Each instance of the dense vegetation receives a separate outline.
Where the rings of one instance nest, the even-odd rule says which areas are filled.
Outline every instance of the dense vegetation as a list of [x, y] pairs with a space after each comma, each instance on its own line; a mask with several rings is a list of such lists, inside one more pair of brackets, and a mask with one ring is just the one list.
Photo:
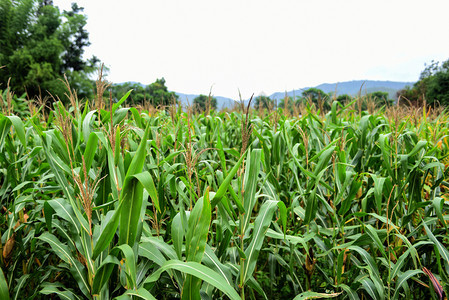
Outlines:
[[210, 95], [209, 96], [203, 95], [202, 94], [194, 98], [193, 103], [193, 107], [196, 112], [204, 112], [208, 114], [210, 110], [213, 110], [217, 108], [217, 99], [214, 97]]
[[159, 108], [177, 103], [178, 97], [175, 92], [169, 92], [167, 87], [165, 84], [166, 82], [164, 78], [155, 80], [157, 81], [148, 85], [144, 86], [138, 83], [129, 83], [115, 84], [111, 86], [112, 97], [114, 101], [118, 101], [125, 93], [131, 89], [134, 91], [129, 97], [128, 101], [131, 105], [135, 106], [139, 105], [142, 106], [146, 106], [150, 105], [154, 107], [159, 107]]
[[441, 63], [433, 61], [429, 66], [428, 64], [421, 73], [420, 78], [413, 86], [414, 87], [407, 88], [398, 92], [398, 97], [403, 98], [405, 102], [417, 106], [422, 106], [428, 104], [435, 106], [441, 105], [442, 106], [449, 106], [449, 59]]
[[173, 107], [152, 112], [124, 106], [128, 93], [116, 103], [105, 102], [100, 91], [95, 102], [80, 106], [73, 91], [68, 90], [70, 109], [56, 101], [48, 114], [43, 114], [30, 102], [30, 112], [15, 117], [12, 99], [26, 107], [26, 100], [4, 94], [0, 123], [1, 250], [0, 299], [38, 299], [57, 294], [61, 299], [100, 299], [140, 297], [146, 299], [244, 299], [304, 299], [308, 297], [336, 297], [340, 299], [394, 298], [439, 299], [439, 283], [446, 291], [449, 281], [448, 220], [448, 114], [428, 115], [427, 111], [401, 113], [399, 106], [368, 114], [355, 101], [344, 107], [337, 100], [326, 115], [315, 114], [313, 104], [298, 118], [289, 117], [288, 112], [240, 111], [194, 115]]
[[449, 104], [449, 62], [427, 66], [414, 86], [399, 93], [400, 103], [415, 104], [418, 108], [395, 106], [387, 93], [375, 92], [354, 99], [347, 95], [336, 96], [315, 88], [307, 89], [294, 99], [286, 97], [280, 104], [263, 95], [255, 98], [254, 111], [247, 102], [228, 112], [216, 112], [216, 98], [202, 94], [193, 100], [193, 108], [186, 111], [179, 107], [176, 94], [168, 91], [164, 77], [146, 86], [130, 83], [111, 85], [99, 78], [96, 84], [88, 77], [98, 66], [98, 59], [83, 60], [83, 49], [89, 45], [85, 16], [76, 4], [63, 13], [48, 0], [0, 1], [0, 267], [0, 299], [111, 299], [143, 298], [148, 299], [292, 299], [321, 298], [356, 299], [442, 299], [449, 283], [448, 218], [449, 114], [434, 107]]
[[54, 97], [58, 96], [63, 99], [65, 87], [61, 80], [65, 74], [80, 97], [92, 96], [94, 88], [94, 81], [90, 80], [88, 75], [97, 70], [99, 60], [95, 57], [85, 60], [83, 56], [85, 47], [90, 45], [85, 27], [88, 18], [82, 13], [83, 9], [73, 3], [71, 11], [61, 11], [48, 0], [26, 0], [20, 1], [0, 0], [0, 68], [0, 89], [6, 90], [7, 86], [20, 95], [26, 92], [29, 98], [40, 97], [47, 97], [47, 91], [51, 91]]

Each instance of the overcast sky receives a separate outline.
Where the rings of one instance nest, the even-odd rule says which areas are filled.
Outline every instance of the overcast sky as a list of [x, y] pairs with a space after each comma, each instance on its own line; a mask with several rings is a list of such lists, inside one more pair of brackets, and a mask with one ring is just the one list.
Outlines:
[[[238, 99], [239, 88], [243, 98], [249, 98], [251, 94], [281, 92], [308, 86], [352, 80], [371, 80], [416, 81], [425, 64], [432, 60], [443, 61], [449, 59], [449, 0], [408, 1], [396, 0], [356, 1], [322, 0], [306, 1], [228, 0], [224, 1], [206, 0], [163, 0], [153, 1], [83, 0], [78, 2], [88, 17], [87, 24], [91, 45], [86, 51], [86, 56], [96, 55], [110, 70], [107, 79], [114, 83], [133, 81], [148, 84], [164, 76], [169, 90], [185, 93], [208, 94], [211, 87], [213, 95]], [[65, 10], [70, 9], [70, 0], [54, 0], [54, 4]]]

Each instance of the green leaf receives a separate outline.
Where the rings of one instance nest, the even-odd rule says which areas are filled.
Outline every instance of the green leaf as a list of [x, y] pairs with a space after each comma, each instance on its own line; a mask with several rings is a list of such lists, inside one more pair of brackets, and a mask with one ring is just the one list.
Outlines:
[[190, 214], [188, 221], [188, 227], [186, 237], [186, 255], [187, 261], [201, 262], [207, 240], [208, 233], [211, 220], [211, 206], [209, 198], [209, 192], [207, 189], [204, 197], [200, 198], [196, 203], [193, 209]]
[[359, 281], [361, 282], [363, 287], [368, 293], [371, 297], [373, 299], [381, 299], [376, 292], [376, 290], [375, 286], [373, 282], [370, 278], [366, 277], [364, 277]]
[[113, 104], [111, 114], [114, 115], [114, 114], [117, 109], [128, 97], [132, 91], [132, 89], [128, 91], [117, 103]]
[[343, 292], [327, 294], [325, 293], [320, 293], [309, 291], [308, 291], [300, 294], [295, 297], [294, 300], [316, 299], [329, 298], [333, 298], [338, 296]]
[[332, 155], [335, 150], [336, 146], [333, 146], [329, 145], [328, 148], [323, 151], [319, 157], [319, 160], [317, 164], [314, 169], [314, 175], [317, 177], [321, 172], [327, 168], [327, 166], [329, 163]]
[[[228, 188], [232, 188], [230, 184], [235, 175], [239, 169], [244, 159], [244, 155], [242, 155], [223, 181], [222, 183], [215, 194], [212, 200], [211, 207], [214, 208], [217, 204], [223, 197], [228, 189]], [[240, 199], [234, 199], [236, 200], [236, 204], [240, 212], [244, 212], [244, 209], [242, 203], [238, 200]]]
[[48, 231], [52, 232], [52, 218], [55, 211], [48, 202], [49, 201], [45, 201], [44, 204], [44, 211], [45, 219]]
[[119, 244], [127, 244], [133, 247], [137, 233], [137, 229], [141, 214], [143, 197], [143, 187], [134, 175], [141, 172], [145, 161], [147, 140], [151, 126], [148, 125], [137, 150], [128, 168], [124, 182], [123, 188], [120, 197], [120, 202], [123, 202], [123, 208], [120, 215], [119, 236]]
[[98, 137], [93, 131], [89, 136], [84, 153], [84, 160], [86, 168], [87, 174], [91, 168], [92, 163], [94, 159], [95, 155], [98, 145]]
[[424, 273], [424, 272], [418, 269], [419, 270], [409, 270], [405, 272], [399, 276], [396, 282], [396, 286], [394, 296], [393, 294], [393, 299], [398, 299], [399, 295], [400, 288], [404, 285], [409, 278], [418, 274]]
[[106, 283], [107, 283], [112, 273], [113, 269], [115, 265], [120, 265], [120, 263], [116, 256], [108, 255], [101, 263], [101, 264], [97, 269], [93, 282], [92, 289], [92, 293], [94, 294], [98, 294]]
[[[209, 198], [209, 188], [207, 188], [204, 196], [198, 200], [190, 214], [188, 221], [188, 227], [186, 237], [186, 261], [201, 262], [204, 253], [211, 220], [211, 206]], [[201, 282], [198, 278], [188, 275], [185, 280], [182, 292], [182, 299], [198, 299], [201, 285]]]
[[267, 200], [262, 206], [256, 219], [254, 223], [254, 228], [252, 232], [252, 236], [251, 241], [245, 251], [246, 258], [244, 264], [244, 268], [243, 273], [245, 283], [255, 270], [256, 265], [258, 256], [264, 240], [268, 228], [272, 222], [273, 214], [277, 206], [278, 201], [272, 200]]
[[432, 202], [432, 204], [439, 219], [446, 229], [447, 231], [447, 225], [442, 212], [443, 212], [444, 199], [440, 197], [435, 197]]
[[372, 225], [368, 224], [364, 227], [367, 229], [367, 234], [370, 236], [377, 248], [382, 254], [386, 259], [387, 257], [387, 255], [384, 248], [383, 244], [380, 239], [377, 233], [375, 228]]
[[161, 266], [167, 261], [163, 254], [160, 251], [160, 250], [155, 247], [152, 243], [149, 242], [139, 243], [139, 256], [141, 256], [146, 258], [155, 263], [159, 266]]
[[26, 275], [22, 275], [17, 281], [16, 285], [14, 289], [14, 295], [13, 299], [16, 300], [21, 300], [21, 298], [19, 298], [20, 293], [22, 289], [23, 288], [27, 289], [26, 284], [26, 283], [28, 279], [30, 276], [30, 274], [24, 274]]
[[94, 120], [95, 118], [95, 114], [96, 110], [90, 110], [86, 115], [83, 120], [82, 127], [83, 137], [85, 141], [89, 141], [88, 140], [92, 134], [93, 133], [91, 129], [91, 124]]
[[360, 299], [355, 291], [348, 286], [344, 284], [341, 284], [337, 286], [341, 288], [347, 293], [347, 294], [350, 300], [358, 300]]
[[358, 246], [350, 246], [349, 245], [348, 250], [353, 250], [359, 253], [360, 255], [377, 277], [379, 277], [379, 273], [377, 265], [374, 260], [372, 256], [365, 250], [362, 248]]
[[[53, 141], [52, 136], [49, 132], [46, 136], [46, 143], [44, 143], [44, 147], [46, 156], [51, 169], [65, 196], [68, 200], [73, 212], [75, 218], [69, 217], [71, 218], [65, 219], [75, 225], [78, 233], [83, 229], [86, 233], [90, 233], [89, 227], [87, 221], [81, 213], [77, 206], [76, 201], [73, 195], [73, 191], [67, 179], [62, 172], [63, 172], [64, 167], [60, 165], [58, 158], [51, 148]], [[67, 212], [63, 212], [65, 217], [67, 217]], [[50, 206], [52, 203], [50, 200]], [[56, 211], [55, 207], [51, 206], [55, 209]], [[64, 209], [61, 207], [62, 211]], [[81, 229], [78, 227], [81, 226]]]
[[100, 234], [99, 238], [98, 238], [93, 250], [92, 259], [95, 260], [101, 252], [105, 250], [112, 241], [116, 233], [121, 213], [121, 210], [123, 203], [122, 201], [117, 208], [113, 213], [112, 217], [108, 221], [106, 225]]
[[8, 300], [10, 299], [9, 295], [9, 291], [7, 282], [3, 272], [3, 269], [0, 269], [0, 299]]
[[77, 234], [81, 235], [81, 231], [80, 224], [74, 215], [75, 215], [74, 211], [72, 207], [69, 203], [67, 203], [65, 199], [59, 198], [58, 198], [51, 200], [47, 201], [47, 202], [56, 213], [56, 215], [69, 222], [76, 230]]
[[87, 280], [85, 267], [80, 263], [70, 251], [68, 247], [62, 243], [52, 234], [48, 232], [45, 232], [37, 238], [49, 244], [56, 255], [61, 259], [70, 265], [72, 270], [72, 274], [81, 290], [86, 297], [90, 298], [90, 288]]
[[185, 229], [182, 223], [180, 213], [177, 213], [175, 217], [173, 219], [171, 229], [173, 245], [175, 250], [177, 254], [178, 259], [181, 260], [182, 258], [182, 247], [185, 234]]
[[154, 282], [158, 280], [162, 272], [170, 269], [174, 269], [196, 277], [210, 284], [224, 293], [232, 300], [240, 300], [240, 297], [233, 287], [226, 283], [224, 279], [220, 274], [201, 264], [196, 262], [184, 262], [177, 260], [168, 261], [148, 278], [145, 281], [145, 283], [149, 283]]
[[244, 210], [243, 221], [242, 234], [244, 234], [249, 224], [252, 213], [256, 200], [257, 183], [260, 171], [262, 149], [254, 149], [248, 153], [249, 159], [249, 165], [247, 165], [245, 169], [244, 182], [244, 189], [243, 204]]
[[410, 157], [414, 156], [416, 154], [420, 151], [426, 146], [428, 142], [423, 140], [422, 140], [418, 142], [412, 150], [412, 151], [409, 152], [408, 155]]
[[425, 223], [424, 221], [423, 224], [423, 225], [426, 231], [427, 235], [438, 249], [438, 250], [440, 253], [440, 254], [447, 263], [449, 263], [449, 252], [436, 238], [432, 233]]
[[203, 258], [202, 263], [213, 270], [220, 274], [229, 285], [232, 286], [232, 278], [231, 269], [227, 266], [222, 263], [221, 262], [215, 254], [209, 245], [206, 244], [206, 247]]
[[136, 177], [148, 193], [150, 196], [152, 200], [155, 207], [156, 207], [157, 211], [161, 212], [159, 204], [158, 196], [158, 192], [155, 186], [153, 179], [151, 175], [148, 171], [144, 171], [144, 172], [134, 175], [135, 179]]
[[136, 265], [135, 256], [133, 250], [129, 245], [125, 244], [116, 247], [120, 249], [124, 256], [126, 261], [125, 264], [126, 268], [125, 268], [128, 280], [128, 288], [136, 289], [137, 288], [137, 284], [136, 277], [137, 276]]
[[389, 146], [387, 142], [388, 136], [389, 135], [380, 134], [379, 139], [378, 139], [382, 154], [383, 158], [382, 163], [384, 167], [388, 172], [389, 176], [394, 179], [395, 178], [394, 173], [391, 167], [391, 160], [392, 154], [390, 150], [389, 152]]
[[44, 295], [50, 295], [57, 294], [59, 298], [64, 300], [65, 299], [69, 300], [82, 299], [76, 295], [71, 291], [67, 289], [60, 284], [56, 283], [49, 283], [47, 282], [43, 284], [43, 289], [39, 292]]
[[373, 174], [371, 174], [371, 176], [374, 182], [374, 192], [376, 205], [377, 213], [380, 214], [381, 214], [382, 210], [382, 203], [384, 184], [387, 178], [381, 177], [380, 178]]
[[12, 124], [14, 127], [16, 133], [24, 148], [26, 148], [27, 144], [27, 143], [25, 135], [25, 131], [24, 126], [22, 121], [19, 117], [15, 116], [6, 116]]
[[[134, 297], [143, 299], [148, 300], [157, 300], [151, 294], [151, 293], [142, 287], [136, 290], [127, 290], [124, 294], [124, 295], [133, 297], [132, 298], [132, 299], [136, 299]], [[118, 299], [120, 299], [120, 297], [115, 298]], [[128, 298], [123, 298], [126, 299], [130, 299]]]

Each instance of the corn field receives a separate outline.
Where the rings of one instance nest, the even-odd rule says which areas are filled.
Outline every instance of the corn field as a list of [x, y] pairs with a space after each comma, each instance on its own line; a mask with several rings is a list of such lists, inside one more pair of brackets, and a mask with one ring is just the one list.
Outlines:
[[262, 114], [256, 111], [212, 112], [208, 114], [193, 114], [174, 107], [151, 112], [123, 105], [131, 90], [116, 103], [79, 104], [74, 93], [69, 90], [70, 106], [66, 107], [56, 100], [51, 109], [31, 107], [31, 113], [19, 115], [6, 108], [0, 116], [0, 149], [1, 245], [0, 299], [310, 299], [315, 298], [356, 299], [443, 299], [449, 283], [448, 218], [449, 115], [445, 113], [431, 115], [425, 110], [413, 115], [401, 115], [398, 108], [390, 114], [383, 110], [368, 113], [334, 102], [330, 112], [320, 115], [309, 110], [300, 117], [285, 116], [280, 110]]

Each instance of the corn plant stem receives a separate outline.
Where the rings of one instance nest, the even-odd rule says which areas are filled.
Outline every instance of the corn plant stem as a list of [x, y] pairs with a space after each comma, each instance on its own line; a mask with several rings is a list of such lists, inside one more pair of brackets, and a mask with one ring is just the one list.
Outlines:
[[[241, 267], [240, 274], [240, 285], [241, 299], [244, 300], [245, 298], [244, 287], [244, 283], [245, 277], [244, 279], [245, 273], [244, 275], [245, 265], [245, 259], [241, 257], [240, 258], [240, 269]], [[244, 214], [240, 214], [240, 228], [241, 226], [240, 233], [240, 240], [241, 250], [243, 253], [244, 245], [244, 231], [243, 233], [244, 227], [243, 229], [244, 223]]]

